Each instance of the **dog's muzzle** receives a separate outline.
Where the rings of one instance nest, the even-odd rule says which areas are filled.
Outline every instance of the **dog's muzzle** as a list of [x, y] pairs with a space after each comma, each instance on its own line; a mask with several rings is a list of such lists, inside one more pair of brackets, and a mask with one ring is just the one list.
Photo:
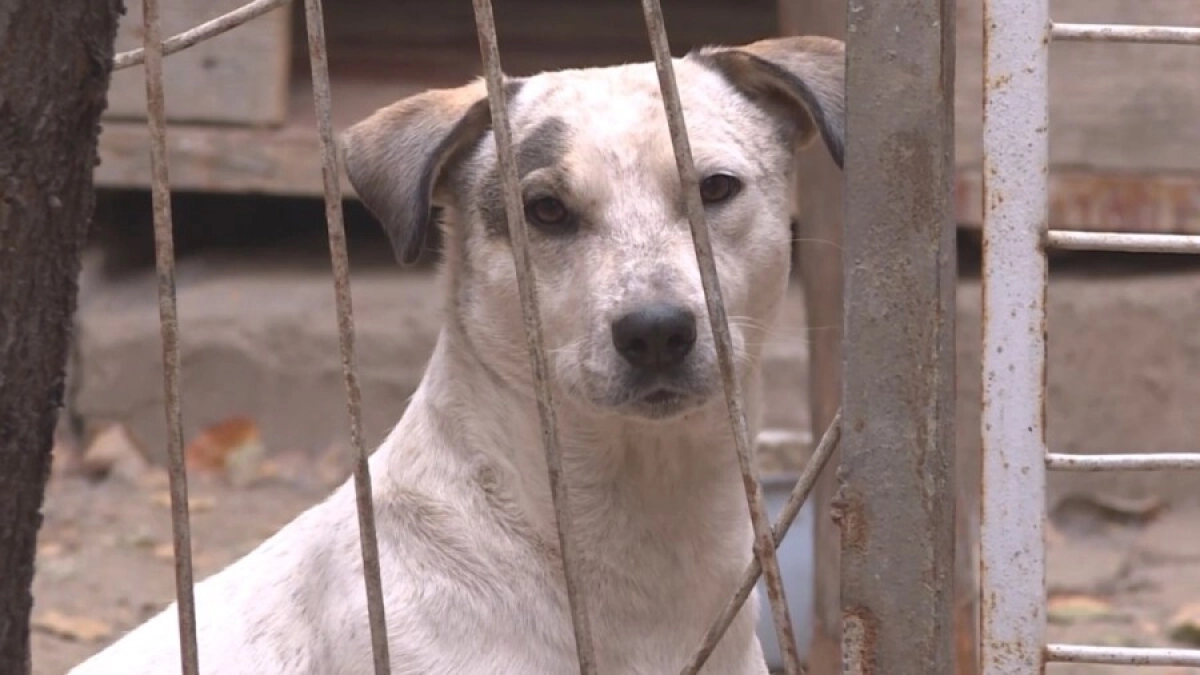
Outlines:
[[655, 419], [670, 417], [692, 407], [707, 396], [698, 370], [697, 353], [698, 330], [696, 314], [688, 307], [666, 302], [653, 302], [636, 307], [612, 321], [610, 325], [611, 338], [614, 349], [626, 366], [619, 405], [634, 415]]
[[654, 376], [662, 374], [682, 364], [695, 345], [697, 335], [695, 314], [686, 308], [664, 303], [658, 303], [641, 307], [622, 316], [612, 323], [611, 331], [614, 347], [626, 362], [643, 376]]

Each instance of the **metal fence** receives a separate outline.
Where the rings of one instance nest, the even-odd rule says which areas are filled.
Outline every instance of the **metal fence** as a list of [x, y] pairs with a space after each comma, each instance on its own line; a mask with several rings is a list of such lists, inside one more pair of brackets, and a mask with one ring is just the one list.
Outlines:
[[1200, 45], [1200, 28], [1106, 25], [1052, 24], [1046, 0], [985, 0], [984, 145], [983, 402], [982, 415], [983, 463], [981, 531], [981, 658], [983, 675], [1023, 675], [1042, 672], [1048, 662], [1130, 665], [1200, 666], [1200, 650], [1136, 648], [1046, 644], [1044, 517], [1047, 470], [1099, 471], [1200, 468], [1200, 454], [1067, 455], [1047, 451], [1045, 433], [1047, 251], [1053, 249], [1200, 254], [1200, 236], [1057, 232], [1048, 228], [1048, 55], [1052, 39]]
[[[754, 555], [735, 592], [680, 672], [697, 673], [762, 575], [787, 673], [802, 672], [775, 552], [846, 429], [838, 509], [842, 530], [843, 663], [846, 672], [952, 672], [953, 476], [954, 231], [952, 212], [954, 8], [947, 0], [850, 1], [847, 67], [847, 201], [845, 425], [839, 412], [816, 448], [775, 525], [770, 525], [751, 463], [751, 441], [734, 372], [730, 337], [658, 0], [641, 1], [681, 180], [754, 532]], [[981, 663], [984, 675], [1024, 675], [1041, 671], [1047, 661], [1200, 665], [1200, 652], [1045, 645], [1043, 516], [1046, 471], [1200, 467], [1200, 455], [1071, 456], [1046, 452], [1044, 434], [1046, 248], [1200, 253], [1200, 237], [1053, 232], [1047, 229], [1047, 57], [1050, 38], [1200, 44], [1200, 29], [1050, 24], [1046, 0], [985, 0], [984, 348]], [[163, 41], [157, 0], [144, 0], [145, 48], [116, 56], [117, 69], [145, 62], [153, 183], [154, 223], [162, 332], [175, 569], [183, 673], [199, 673], [179, 389], [180, 369], [162, 69], [162, 58], [282, 6], [290, 0], [260, 0]], [[518, 280], [581, 673], [597, 672], [586, 604], [577, 576], [541, 328], [506, 106], [499, 49], [490, 0], [472, 0]], [[304, 0], [344, 378], [355, 461], [354, 480], [376, 674], [390, 672], [369, 470], [363, 440], [338, 157], [330, 115], [330, 95], [321, 1]]]
[[[686, 206], [713, 331], [728, 410], [754, 531], [754, 554], [728, 604], [714, 621], [681, 673], [698, 673], [760, 578], [764, 576], [786, 672], [803, 672], [775, 552], [840, 439], [840, 416], [836, 417], [816, 448], [774, 526], [769, 522], [761, 488], [752, 467], [751, 444], [740, 386], [735, 376], [732, 344], [706, 226], [659, 0], [642, 0], [642, 9], [654, 57], [679, 174], [687, 197]], [[161, 32], [158, 0], [144, 0], [144, 48], [115, 56], [116, 69], [145, 63], [148, 121], [150, 131], [155, 248], [163, 350], [172, 526], [182, 671], [187, 675], [199, 674], [187, 484], [182, 441], [179, 344], [162, 65], [164, 56], [220, 34], [285, 4], [289, 0], [258, 0], [164, 41]], [[330, 91], [321, 0], [304, 0], [305, 15], [320, 147], [329, 244], [332, 262], [340, 344], [352, 444], [355, 452], [354, 479], [375, 673], [380, 675], [391, 672], [369, 471], [363, 439], [341, 190], [339, 157], [331, 120]], [[548, 378], [532, 264], [527, 255], [527, 235], [503, 88], [504, 79], [490, 0], [473, 0], [474, 11], [508, 220], [515, 225], [511, 233], [524, 321], [527, 334], [572, 619], [581, 674], [597, 672], [586, 602], [579, 585], [566, 503], [569, 498], [562, 476], [553, 402]]]

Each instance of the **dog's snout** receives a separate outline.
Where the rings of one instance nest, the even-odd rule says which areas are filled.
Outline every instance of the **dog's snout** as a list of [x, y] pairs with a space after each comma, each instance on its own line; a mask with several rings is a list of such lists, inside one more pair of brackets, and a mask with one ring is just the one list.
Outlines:
[[663, 369], [680, 363], [691, 352], [696, 340], [696, 318], [693, 312], [678, 306], [661, 303], [639, 308], [622, 316], [612, 323], [611, 330], [613, 343], [617, 351], [632, 366], [643, 369]]

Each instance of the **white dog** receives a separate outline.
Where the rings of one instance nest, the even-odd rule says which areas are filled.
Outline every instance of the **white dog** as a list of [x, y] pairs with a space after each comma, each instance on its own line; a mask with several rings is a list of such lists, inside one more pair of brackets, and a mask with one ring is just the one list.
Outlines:
[[[752, 534], [699, 277], [654, 66], [634, 65], [544, 73], [506, 85], [543, 318], [581, 578], [601, 673], [657, 675], [678, 672], [730, 595], [750, 558]], [[577, 661], [485, 91], [481, 80], [456, 89], [430, 91], [395, 103], [349, 129], [342, 144], [347, 172], [360, 197], [384, 225], [401, 260], [414, 260], [439, 216], [444, 233], [445, 325], [423, 380], [398, 425], [371, 459], [392, 672], [398, 675], [528, 675], [578, 672]], [[710, 47], [674, 61], [689, 131], [752, 428], [757, 429], [761, 348], [788, 284], [791, 245], [790, 204], [794, 151], [819, 135], [839, 163], [843, 140], [843, 44], [826, 38], [784, 38], [734, 48]], [[353, 489], [349, 482], [239, 561], [196, 587], [200, 670], [211, 675], [368, 675], [372, 661]], [[77, 675], [160, 675], [179, 671], [176, 607], [172, 606], [73, 671]], [[737, 617], [704, 672], [722, 675], [766, 674], [751, 601]]]

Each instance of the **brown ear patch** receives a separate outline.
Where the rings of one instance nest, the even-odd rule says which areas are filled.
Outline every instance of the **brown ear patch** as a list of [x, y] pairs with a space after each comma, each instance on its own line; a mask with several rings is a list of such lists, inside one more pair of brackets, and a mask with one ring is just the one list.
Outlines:
[[[436, 218], [436, 202], [448, 170], [482, 139], [492, 122], [483, 81], [477, 81], [463, 87], [431, 91], [410, 97], [382, 109], [348, 129], [340, 138], [347, 177], [366, 207], [380, 221], [400, 262], [409, 264], [417, 260]], [[511, 101], [519, 91], [521, 81], [513, 80], [505, 86], [506, 97]]]
[[741, 47], [707, 48], [694, 53], [690, 57], [722, 73], [736, 88], [753, 101], [796, 125], [798, 147], [804, 147], [818, 132], [835, 162], [842, 168], [844, 153], [844, 44], [830, 38], [796, 37], [765, 40]]

